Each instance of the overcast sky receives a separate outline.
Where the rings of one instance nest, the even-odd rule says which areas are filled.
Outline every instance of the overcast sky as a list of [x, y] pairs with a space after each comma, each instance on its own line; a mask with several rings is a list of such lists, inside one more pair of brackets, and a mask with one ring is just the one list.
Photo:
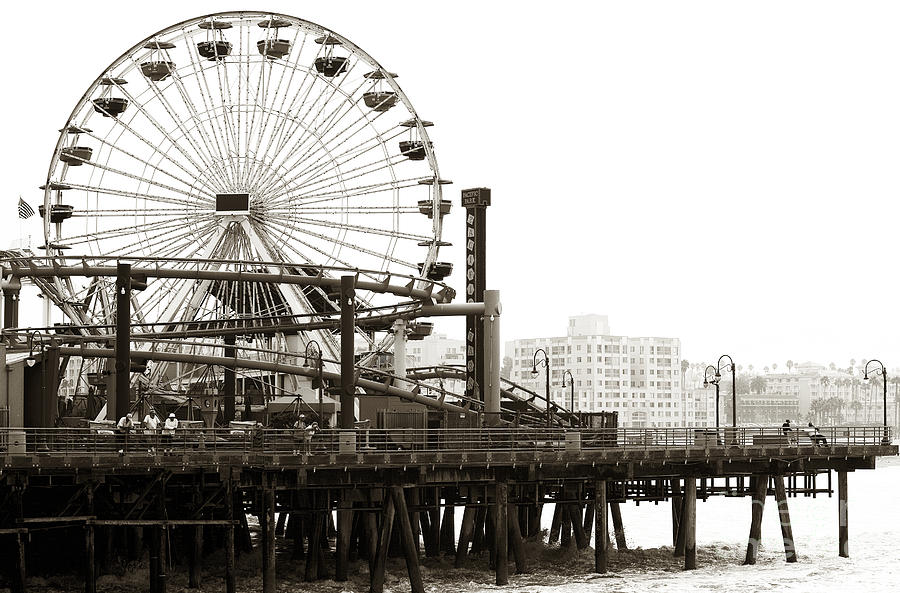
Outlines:
[[[79, 2], [12, 3], [4, 10], [9, 26], [0, 40], [4, 63], [2, 170], [2, 247], [19, 234], [14, 211], [19, 193], [36, 207], [58, 132], [86, 87], [111, 61], [137, 41], [177, 21], [227, 9], [273, 10], [310, 20], [345, 35], [393, 72], [421, 116], [436, 123], [431, 132], [443, 177], [456, 182], [447, 189], [455, 207], [443, 237], [456, 245], [441, 256], [462, 269], [463, 219], [458, 190], [476, 186], [492, 187], [494, 204], [488, 211], [488, 286], [502, 291], [504, 339], [564, 334], [568, 315], [591, 312], [609, 315], [613, 334], [680, 337], [686, 359], [707, 362], [726, 352], [744, 366], [810, 360], [847, 366], [849, 358], [881, 358], [889, 367], [900, 366], [900, 316], [896, 304], [896, 254], [900, 184], [900, 4], [893, 2], [560, 2], [533, 11], [527, 3], [449, 2], [266, 2], [228, 6], [220, 2], [159, 0], [139, 7], [84, 0]], [[443, 322], [442, 330], [461, 338], [462, 324]], [[462, 273], [449, 279], [462, 292]]]

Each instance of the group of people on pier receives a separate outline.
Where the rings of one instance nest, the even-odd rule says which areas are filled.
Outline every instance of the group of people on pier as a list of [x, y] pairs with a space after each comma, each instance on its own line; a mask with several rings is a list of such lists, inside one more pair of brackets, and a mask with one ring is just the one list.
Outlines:
[[827, 439], [814, 424], [810, 421], [805, 429], [801, 428], [794, 428], [789, 418], [782, 425], [782, 431], [789, 440], [797, 441], [801, 432], [808, 436], [814, 445], [819, 446], [827, 445]]
[[[116, 425], [116, 434], [119, 444], [119, 454], [124, 454], [127, 450], [129, 434], [136, 433], [139, 429], [143, 429], [143, 434], [152, 437], [161, 434], [167, 442], [171, 442], [179, 425], [179, 421], [174, 413], [170, 413], [162, 424], [162, 429], [160, 433], [160, 419], [157, 415], [155, 409], [150, 410], [139, 426], [134, 420], [133, 413], [129, 412], [124, 416], [120, 418]], [[148, 449], [148, 453], [155, 453], [153, 446]]]

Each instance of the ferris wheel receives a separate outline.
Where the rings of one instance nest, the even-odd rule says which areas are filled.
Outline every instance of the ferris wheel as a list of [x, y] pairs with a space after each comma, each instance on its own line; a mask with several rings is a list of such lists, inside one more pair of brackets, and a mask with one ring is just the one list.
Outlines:
[[[124, 53], [96, 78], [78, 102], [61, 132], [49, 166], [41, 209], [47, 258], [86, 256], [116, 260], [159, 258], [176, 268], [262, 272], [289, 263], [295, 273], [328, 274], [330, 268], [357, 269], [360, 276], [380, 282], [391, 272], [442, 281], [452, 267], [438, 260], [443, 219], [451, 204], [442, 198], [442, 181], [428, 129], [432, 124], [420, 118], [396, 81], [397, 77], [346, 38], [316, 24], [286, 15], [258, 12], [225, 12], [188, 20], [154, 33]], [[251, 318], [323, 314], [338, 308], [334, 297], [321, 288], [231, 281], [169, 278], [151, 283], [133, 298], [137, 319], [171, 324], [224, 317]], [[75, 324], [111, 323], [114, 284], [100, 277], [77, 282], [69, 277], [43, 279], [39, 286]], [[356, 292], [362, 306], [378, 306], [378, 293]], [[337, 353], [336, 340], [324, 331], [325, 349]]]

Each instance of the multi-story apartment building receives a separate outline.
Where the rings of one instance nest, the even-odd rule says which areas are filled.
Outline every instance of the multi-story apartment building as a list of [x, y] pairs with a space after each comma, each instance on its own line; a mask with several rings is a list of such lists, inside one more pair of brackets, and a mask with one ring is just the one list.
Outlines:
[[[541, 347], [547, 352], [550, 363], [551, 400], [564, 407], [586, 412], [615, 411], [619, 413], [619, 425], [627, 427], [677, 427], [697, 423], [687, 416], [688, 406], [682, 395], [680, 353], [680, 339], [674, 338], [615, 336], [610, 333], [607, 316], [582, 315], [570, 317], [567, 335], [562, 337], [520, 339], [506, 343], [506, 355], [512, 362], [510, 379], [538, 393], [544, 393], [545, 378], [543, 365], [538, 367], [539, 375], [533, 378], [532, 373], [535, 352]], [[566, 374], [566, 388], [562, 386], [564, 374], [568, 369], [575, 383], [571, 385]], [[538, 361], [544, 357], [538, 353]]]

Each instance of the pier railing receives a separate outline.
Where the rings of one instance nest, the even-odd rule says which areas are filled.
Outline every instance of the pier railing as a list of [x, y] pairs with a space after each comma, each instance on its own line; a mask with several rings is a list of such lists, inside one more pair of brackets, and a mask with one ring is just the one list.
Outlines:
[[890, 427], [876, 426], [821, 427], [817, 433], [804, 430], [785, 431], [779, 427], [567, 429], [553, 428], [419, 429], [396, 428], [390, 429], [322, 430], [312, 434], [302, 429], [178, 429], [171, 433], [138, 429], [126, 433], [109, 430], [80, 428], [36, 429], [0, 429], [0, 455], [60, 455], [67, 456], [111, 454], [172, 455], [208, 452], [227, 454], [313, 455], [347, 453], [366, 454], [404, 451], [439, 452], [473, 452], [504, 451], [527, 452], [613, 450], [688, 450], [717, 448], [874, 446], [889, 444], [893, 436]]

